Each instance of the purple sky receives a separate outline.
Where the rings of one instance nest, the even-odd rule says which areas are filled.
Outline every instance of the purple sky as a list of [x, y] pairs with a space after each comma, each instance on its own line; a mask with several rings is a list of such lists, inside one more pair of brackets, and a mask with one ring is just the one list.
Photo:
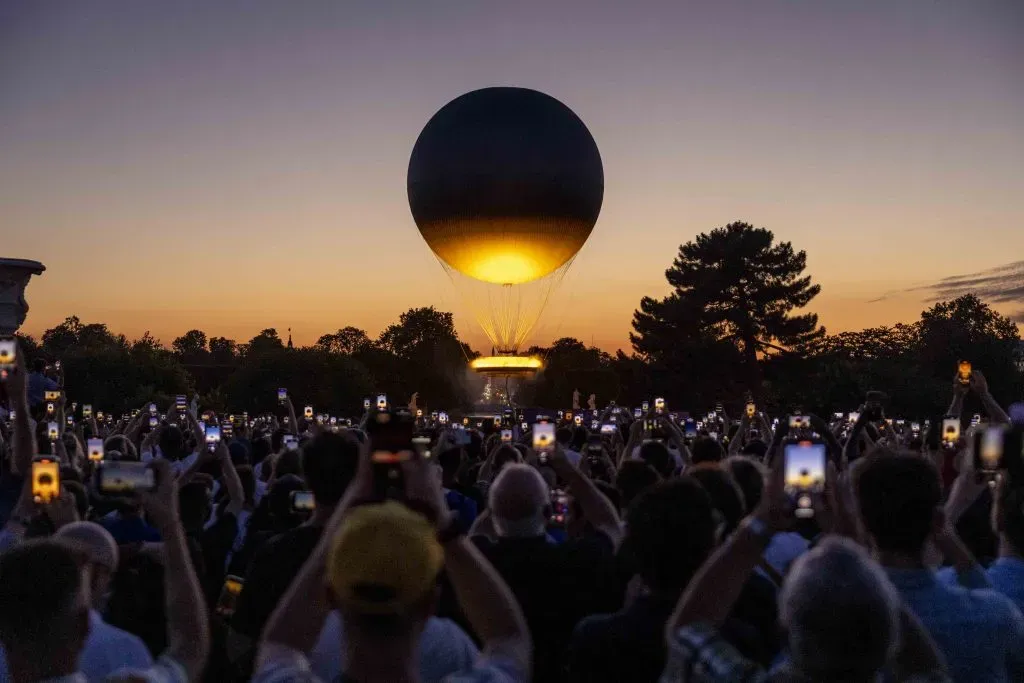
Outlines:
[[[1020, 259], [1024, 251], [1024, 3], [1019, 0], [762, 0], [702, 2], [351, 2], [0, 0], [0, 222], [4, 256], [40, 259], [49, 270], [28, 289], [32, 310], [25, 329], [36, 334], [72, 313], [134, 336], [149, 328], [166, 342], [192, 326], [244, 340], [265, 326], [292, 327], [301, 343], [349, 323], [376, 333], [409, 306], [434, 304], [457, 312], [460, 332], [476, 343], [481, 336], [412, 224], [405, 197], [405, 171], [413, 142], [428, 118], [455, 95], [487, 85], [518, 85], [546, 91], [572, 107], [592, 131], [604, 158], [607, 191], [602, 217], [532, 341], [569, 334], [610, 349], [626, 346], [630, 317], [641, 296], [665, 294], [664, 272], [680, 242], [733, 220], [751, 221], [808, 251], [810, 272], [825, 290], [813, 306], [831, 330], [914, 319], [927, 302], [916, 288], [949, 276], [986, 271]], [[999, 303], [1005, 313], [1024, 312], [1020, 299]]]

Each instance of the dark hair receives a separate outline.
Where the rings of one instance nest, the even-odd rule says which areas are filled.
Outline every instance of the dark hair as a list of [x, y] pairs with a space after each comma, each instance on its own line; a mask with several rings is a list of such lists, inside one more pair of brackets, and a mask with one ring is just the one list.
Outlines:
[[891, 451], [886, 449], [876, 449], [862, 467], [856, 478], [857, 499], [866, 529], [873, 537], [878, 548], [884, 551], [893, 551], [919, 556], [932, 530], [935, 510], [940, 504], [942, 495], [938, 471], [932, 462], [918, 455]]
[[494, 453], [492, 464], [492, 476], [496, 478], [501, 469], [508, 464], [518, 462], [521, 458], [520, 451], [513, 446], [505, 444], [498, 447]]
[[620, 467], [615, 477], [615, 485], [620, 493], [622, 509], [627, 509], [636, 497], [663, 479], [656, 470], [640, 460], [627, 460]]
[[720, 467], [709, 465], [688, 470], [687, 474], [691, 475], [703, 486], [710, 496], [714, 508], [719, 511], [724, 518], [725, 523], [724, 534], [730, 533], [741, 523], [746, 511], [746, 506], [741, 489], [731, 475]]
[[752, 439], [745, 444], [741, 452], [744, 455], [752, 457], [760, 461], [764, 461], [768, 448], [768, 444], [764, 441], [760, 439]]
[[302, 451], [298, 450], [285, 450], [278, 455], [274, 463], [273, 472], [275, 478], [283, 476], [287, 474], [293, 474], [301, 476], [303, 472], [302, 461]]
[[565, 448], [572, 442], [573, 436], [573, 430], [568, 427], [559, 427], [556, 431], [556, 441]]
[[755, 462], [746, 457], [740, 456], [732, 456], [723, 461], [723, 465], [730, 474], [739, 487], [743, 495], [746, 506], [748, 512], [754, 510], [759, 504], [762, 496], [764, 484], [764, 477], [762, 471]]
[[254, 465], [260, 463], [272, 452], [270, 441], [265, 435], [251, 441], [251, 460]]
[[210, 513], [211, 506], [208, 489], [205, 484], [197, 481], [192, 481], [180, 487], [178, 494], [179, 508], [182, 525], [186, 532], [198, 533], [203, 527]]
[[118, 451], [122, 455], [121, 460], [138, 460], [138, 453], [134, 444], [123, 434], [116, 434], [107, 438], [104, 442], [104, 451]]
[[291, 492], [305, 490], [305, 483], [300, 477], [293, 475], [286, 475], [274, 481], [265, 497], [269, 512], [277, 523], [285, 527], [291, 527], [296, 525], [300, 519], [291, 509]]
[[237, 440], [232, 440], [228, 445], [229, 454], [233, 463], [237, 466], [245, 465], [249, 465], [251, 461], [249, 450], [245, 443]]
[[[82, 580], [78, 561], [72, 549], [66, 544], [51, 540], [26, 541], [0, 555], [0, 640], [9, 652], [12, 643], [36, 649], [44, 649], [50, 644], [63, 641], [74, 634], [71, 619]], [[45, 582], [41, 584], [40, 577], [45, 577]]]
[[173, 461], [179, 460], [185, 456], [185, 439], [182, 430], [176, 425], [167, 425], [161, 430], [158, 442], [163, 458]]
[[[664, 444], [658, 441], [647, 441], [640, 446], [639, 456], [642, 461], [655, 469], [658, 473], [664, 477], [670, 477], [675, 470], [676, 464], [672, 455]], [[625, 457], [630, 457], [627, 453]]]
[[633, 502], [627, 514], [627, 546], [638, 573], [650, 589], [674, 598], [680, 594], [698, 568], [702, 565], [714, 546], [716, 525], [710, 496], [696, 480], [686, 475], [673, 480], [659, 483], [646, 491]]
[[454, 478], [458, 472], [464, 460], [464, 454], [461, 447], [450, 447], [438, 454], [437, 461], [441, 467], [446, 477]]
[[694, 440], [691, 448], [692, 464], [698, 464], [706, 462], [720, 462], [724, 457], [724, 451], [719, 442], [709, 437], [701, 437]]
[[41, 373], [45, 371], [47, 363], [43, 358], [38, 357], [33, 359], [32, 366], [32, 371], [37, 373]]
[[316, 504], [326, 506], [334, 505], [340, 501], [356, 473], [360, 455], [360, 446], [355, 439], [342, 433], [324, 432], [307, 442], [302, 449], [302, 473], [307, 485], [313, 492]]
[[83, 481], [81, 473], [76, 469], [70, 465], [61, 465], [59, 469], [59, 477], [61, 484], [72, 482], [79, 483]]

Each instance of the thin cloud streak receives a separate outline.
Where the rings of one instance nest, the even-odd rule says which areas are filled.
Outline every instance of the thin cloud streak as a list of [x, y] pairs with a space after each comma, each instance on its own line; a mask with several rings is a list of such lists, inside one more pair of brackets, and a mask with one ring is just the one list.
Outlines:
[[[974, 273], [945, 277], [934, 283], [912, 287], [892, 292], [888, 292], [877, 298], [869, 300], [866, 303], [878, 303], [898, 294], [923, 293], [927, 301], [933, 302], [951, 299], [971, 293], [988, 302], [995, 303], [1024, 303], [1024, 261], [1017, 261]], [[1024, 322], [1024, 308], [1012, 316], [1016, 322]]]

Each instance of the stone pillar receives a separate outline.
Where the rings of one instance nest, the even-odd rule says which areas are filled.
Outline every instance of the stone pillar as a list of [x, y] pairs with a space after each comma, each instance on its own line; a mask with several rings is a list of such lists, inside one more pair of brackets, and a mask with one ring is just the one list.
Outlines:
[[39, 262], [31, 260], [0, 258], [0, 336], [11, 335], [21, 326], [25, 319], [29, 308], [24, 296], [25, 289], [32, 275], [39, 275], [45, 270], [45, 266]]

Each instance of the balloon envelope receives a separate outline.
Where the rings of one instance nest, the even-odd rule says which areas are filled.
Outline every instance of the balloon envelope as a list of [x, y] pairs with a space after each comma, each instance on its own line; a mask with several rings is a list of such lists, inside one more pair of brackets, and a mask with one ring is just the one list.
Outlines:
[[407, 186], [411, 211], [422, 236], [438, 258], [454, 270], [481, 281], [498, 284], [519, 284], [547, 276], [569, 262], [588, 239], [600, 212], [604, 186], [603, 168], [597, 145], [582, 121], [564, 104], [545, 94], [524, 88], [498, 87], [475, 90], [450, 101], [430, 119], [417, 139], [409, 163]]

